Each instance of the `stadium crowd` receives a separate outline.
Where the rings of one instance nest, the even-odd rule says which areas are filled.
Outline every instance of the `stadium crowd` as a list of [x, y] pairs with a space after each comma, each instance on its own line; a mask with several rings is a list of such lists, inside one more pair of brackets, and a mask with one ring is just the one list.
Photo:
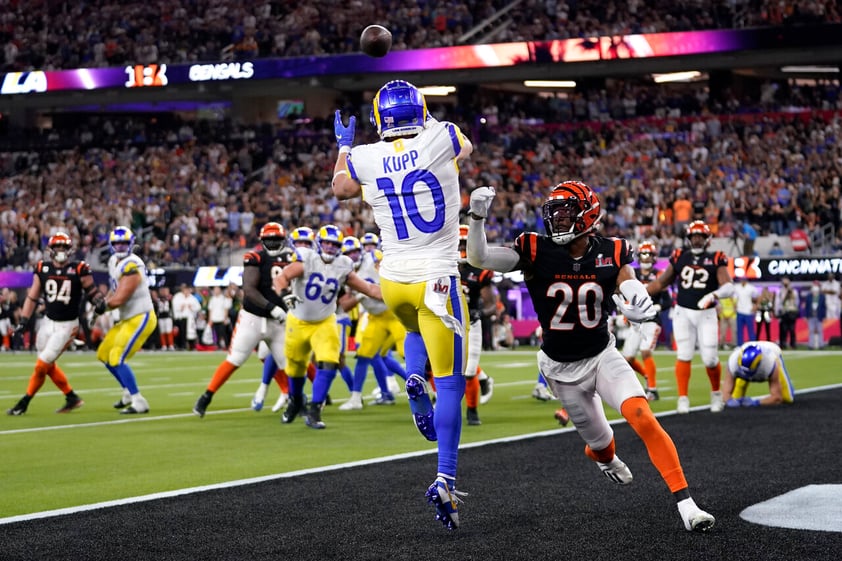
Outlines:
[[[663, 256], [681, 240], [685, 223], [698, 218], [705, 220], [719, 237], [738, 236], [747, 223], [760, 235], [778, 234], [830, 224], [839, 232], [842, 149], [839, 145], [841, 100], [838, 87], [792, 89], [785, 98], [770, 100], [715, 100], [680, 95], [668, 98], [645, 86], [625, 87], [611, 95], [599, 90], [548, 103], [544, 99], [481, 93], [476, 109], [433, 107], [434, 115], [459, 122], [474, 137], [478, 150], [461, 168], [465, 199], [477, 185], [496, 185], [499, 197], [487, 228], [491, 243], [507, 243], [523, 230], [541, 230], [540, 205], [549, 187], [567, 177], [582, 179], [600, 192], [606, 212], [605, 234], [655, 239]], [[226, 121], [164, 122], [156, 118], [94, 115], [82, 126], [75, 122], [33, 135], [8, 135], [28, 148], [0, 152], [0, 268], [30, 269], [41, 256], [46, 239], [58, 230], [69, 230], [80, 257], [100, 266], [108, 232], [118, 224], [130, 225], [141, 237], [140, 256], [155, 266], [226, 265], [230, 251], [255, 245], [257, 228], [272, 219], [291, 227], [335, 223], [357, 237], [375, 228], [368, 206], [359, 201], [339, 205], [329, 190], [334, 152], [330, 122], [316, 117], [307, 123], [243, 126]], [[579, 114], [580, 99], [588, 109]]]
[[[161, 0], [150, 2], [99, 0], [80, 2], [37, 0], [3, 0], [0, 18], [0, 43], [4, 45], [3, 71], [51, 70], [85, 67], [119, 66], [125, 64], [176, 63], [335, 54], [357, 52], [359, 31], [372, 22], [384, 24], [393, 31], [395, 50], [456, 45], [464, 34], [510, 4], [516, 4], [506, 15], [509, 22], [501, 33], [493, 35], [490, 41], [546, 40], [619, 34], [646, 33], [841, 21], [838, 3], [828, 0], [666, 0], [611, 2], [592, 0], [493, 0], [429, 1], [401, 0], [389, 3], [324, 0], [314, 4], [285, 1], [255, 0]], [[490, 42], [484, 34], [476, 34], [468, 42]]]

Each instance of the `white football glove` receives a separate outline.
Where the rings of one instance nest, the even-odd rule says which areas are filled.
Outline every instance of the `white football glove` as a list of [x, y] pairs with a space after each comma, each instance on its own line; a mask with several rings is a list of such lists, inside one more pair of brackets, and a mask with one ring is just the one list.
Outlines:
[[270, 312], [271, 317], [282, 323], [286, 318], [286, 312], [279, 306], [275, 306]]
[[618, 309], [629, 322], [634, 323], [638, 323], [654, 319], [656, 314], [653, 302], [648, 296], [640, 299], [637, 295], [633, 296], [631, 302], [626, 302], [621, 295], [615, 294], [612, 297]]
[[697, 305], [699, 309], [706, 309], [710, 307], [715, 304], [716, 298], [714, 291], [706, 294], [699, 300]]
[[497, 193], [494, 188], [489, 186], [476, 188], [471, 194], [470, 201], [470, 212], [475, 215], [483, 218], [487, 217], [491, 203]]

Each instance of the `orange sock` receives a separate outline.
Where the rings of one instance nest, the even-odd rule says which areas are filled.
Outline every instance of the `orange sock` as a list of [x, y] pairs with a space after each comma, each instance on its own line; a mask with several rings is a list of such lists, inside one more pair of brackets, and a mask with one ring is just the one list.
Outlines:
[[434, 392], [438, 391], [436, 390], [435, 377], [431, 375], [428, 380], [428, 382], [432, 391]]
[[284, 369], [278, 369], [274, 375], [274, 379], [283, 394], [289, 394], [289, 386], [288, 377]]
[[678, 393], [679, 396], [688, 396], [689, 390], [689, 383], [691, 372], [691, 363], [687, 361], [676, 360], [675, 370]]
[[38, 359], [33, 372], [30, 378], [26, 393], [30, 396], [34, 396], [43, 385], [50, 369], [50, 365]]
[[9, 349], [11, 348], [11, 337], [8, 335], [4, 335], [3, 338], [3, 343], [2, 343], [4, 348]]
[[173, 347], [174, 345], [174, 334], [173, 332], [169, 332], [167, 336], [167, 343], [169, 347]]
[[633, 370], [642, 376], [646, 375], [643, 365], [635, 358], [632, 358], [629, 363]]
[[475, 408], [478, 406], [480, 389], [479, 379], [476, 375], [466, 379], [466, 385], [465, 394], [466, 406], [469, 408]]
[[645, 358], [643, 364], [648, 388], [656, 388], [656, 378], [657, 370], [655, 362], [653, 356], [648, 356], [650, 357]]
[[634, 397], [626, 400], [621, 407], [621, 413], [633, 429], [643, 441], [647, 449], [651, 461], [661, 475], [671, 492], [676, 492], [686, 488], [687, 484], [674, 442], [662, 427], [654, 416], [645, 397]]
[[217, 368], [207, 388], [210, 391], [214, 393], [226, 382], [238, 367], [226, 360], [224, 360]]
[[307, 367], [307, 371], [306, 375], [307, 377], [310, 381], [312, 383], [315, 377], [316, 373], [316, 367], [314, 363], [310, 362]]
[[589, 445], [585, 444], [585, 454], [592, 460], [597, 462], [606, 463], [612, 461], [615, 455], [615, 442], [613, 438], [610, 443], [605, 449], [596, 451], [592, 450]]
[[706, 367], [706, 371], [709, 378], [712, 391], [719, 391], [720, 387], [721, 377], [721, 363], [719, 363], [713, 367]]
[[73, 390], [65, 374], [59, 366], [54, 363], [48, 373], [53, 382], [64, 395]]

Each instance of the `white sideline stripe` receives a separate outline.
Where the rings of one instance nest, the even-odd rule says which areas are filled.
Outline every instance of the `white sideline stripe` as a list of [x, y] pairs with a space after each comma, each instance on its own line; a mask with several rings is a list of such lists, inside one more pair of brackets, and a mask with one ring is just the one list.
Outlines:
[[[48, 518], [131, 504], [181, 496], [190, 494], [235, 487], [294, 477], [369, 465], [423, 456], [437, 453], [437, 448], [370, 459], [318, 467], [277, 474], [162, 492], [78, 506], [0, 518], [0, 525]], [[482, 447], [497, 444], [514, 442], [572, 432], [576, 429], [572, 427], [551, 430], [460, 445], [459, 450]], [[842, 388], [842, 383], [806, 389], [800, 392], [800, 394]], [[656, 414], [656, 417], [676, 415], [675, 410]], [[693, 407], [692, 411], [709, 409], [709, 404]], [[626, 422], [622, 418], [608, 422], [613, 425]], [[92, 423], [88, 426], [114, 423]], [[179, 417], [187, 415], [178, 415], [170, 417]]]

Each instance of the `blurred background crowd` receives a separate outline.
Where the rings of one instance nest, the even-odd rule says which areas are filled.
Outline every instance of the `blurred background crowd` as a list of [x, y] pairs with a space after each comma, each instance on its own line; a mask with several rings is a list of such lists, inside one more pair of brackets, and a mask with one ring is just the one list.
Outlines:
[[174, 63], [349, 53], [357, 51], [357, 32], [371, 22], [387, 22], [394, 36], [394, 49], [413, 49], [464, 44], [467, 32], [485, 20], [503, 18], [506, 24], [497, 34], [496, 41], [547, 40], [586, 36], [735, 28], [788, 24], [841, 22], [839, 3], [829, 0], [635, 0], [607, 2], [596, 0], [394, 0], [390, 2], [362, 2], [355, 0], [322, 0], [313, 4], [282, 0], [157, 0], [142, 2], [130, 0], [82, 0], [70, 2], [55, 0], [4, 0], [0, 2], [0, 43], [4, 43], [4, 71], [46, 70], [68, 68], [118, 66], [125, 64]]
[[[733, 255], [793, 254], [796, 245], [755, 247], [754, 240], [770, 236], [814, 240], [816, 231], [830, 233], [820, 248], [802, 247], [825, 254], [841, 250], [842, 96], [838, 80], [767, 80], [759, 87], [737, 91], [705, 84], [655, 84], [650, 76], [586, 80], [563, 95], [542, 95], [476, 88], [455, 104], [427, 99], [435, 118], [454, 121], [474, 140], [475, 153], [460, 169], [466, 211], [470, 192], [480, 185], [494, 185], [498, 192], [486, 230], [491, 243], [509, 244], [522, 230], [542, 231], [541, 206], [550, 187], [563, 180], [580, 179], [598, 191], [605, 211], [603, 234], [655, 241], [662, 258], [683, 243], [684, 228], [691, 220], [703, 219]], [[0, 118], [0, 270], [29, 271], [43, 256], [47, 238], [59, 230], [71, 233], [78, 257], [101, 269], [107, 257], [107, 235], [116, 225], [130, 226], [138, 236], [138, 252], [151, 269], [241, 265], [242, 250], [256, 246], [259, 227], [272, 219], [289, 228], [337, 223], [348, 236], [377, 231], [368, 207], [359, 200], [338, 204], [329, 188], [336, 154], [332, 115], [300, 114], [260, 123], [242, 121], [228, 113], [211, 118], [172, 112], [67, 112], [52, 114], [49, 126], [26, 126]], [[186, 0], [120, 1], [0, 0], [0, 42], [3, 46], [2, 73], [141, 64], [235, 61], [269, 57], [322, 56], [358, 52], [358, 31], [373, 21], [385, 24], [393, 32], [395, 50], [490, 42], [584, 38], [600, 35], [841, 23], [839, 2], [826, 0], [663, 0], [612, 2], [589, 0], [449, 0], [373, 2], [325, 0], [315, 3], [257, 0]], [[515, 345], [506, 293], [513, 286], [506, 279], [497, 286], [500, 302], [485, 342], [486, 348]], [[179, 349], [201, 346], [209, 316], [202, 307], [177, 342]], [[357, 142], [376, 138], [365, 115], [358, 115]], [[234, 318], [241, 295], [233, 285], [224, 293]], [[352, 96], [336, 102], [348, 115], [360, 111]], [[15, 306], [15, 293], [4, 288], [0, 302], [5, 309]], [[204, 304], [217, 294], [184, 286]], [[222, 332], [206, 344], [216, 346], [228, 339]]]

